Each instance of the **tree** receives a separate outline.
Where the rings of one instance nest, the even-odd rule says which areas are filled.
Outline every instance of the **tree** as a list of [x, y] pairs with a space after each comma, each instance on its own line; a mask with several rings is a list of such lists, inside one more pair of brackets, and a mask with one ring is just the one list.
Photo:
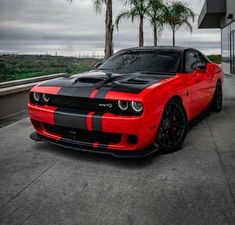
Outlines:
[[147, 18], [153, 28], [154, 42], [154, 46], [157, 46], [158, 44], [158, 37], [162, 31], [165, 22], [164, 21], [164, 14], [166, 6], [163, 2], [162, 0], [149, 0], [147, 14]]
[[169, 25], [172, 31], [173, 37], [172, 36], [173, 46], [175, 46], [175, 34], [178, 29], [184, 25], [189, 28], [189, 29], [191, 33], [193, 29], [191, 24], [190, 22], [195, 20], [195, 15], [193, 11], [192, 11], [190, 7], [188, 7], [186, 3], [179, 1], [174, 1], [176, 2], [168, 3], [166, 6], [164, 14], [164, 19], [165, 23]]
[[131, 19], [132, 23], [137, 17], [139, 20], [139, 45], [141, 48], [144, 44], [144, 35], [143, 26], [144, 18], [146, 14], [148, 9], [148, 5], [146, 0], [125, 0], [124, 3], [125, 5], [129, 7], [129, 9], [125, 10], [122, 12], [116, 17], [115, 24], [118, 30], [119, 26], [119, 24], [122, 19]]
[[[106, 60], [113, 55], [113, 18], [112, 11], [113, 13], [112, 6], [112, 0], [93, 0], [94, 10], [95, 8], [96, 13], [101, 13], [103, 4], [107, 5], [106, 6], [105, 26], [105, 51], [104, 49], [105, 56], [105, 60]], [[71, 3], [72, 3], [73, 0], [67, 0]]]

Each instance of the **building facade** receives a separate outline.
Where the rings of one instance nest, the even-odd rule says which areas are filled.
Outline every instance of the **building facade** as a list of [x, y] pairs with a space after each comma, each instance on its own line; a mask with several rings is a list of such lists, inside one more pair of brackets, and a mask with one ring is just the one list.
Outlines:
[[222, 63], [224, 70], [225, 74], [235, 75], [235, 0], [205, 0], [203, 7], [198, 20], [198, 27], [202, 29], [215, 28], [221, 28], [221, 45], [222, 59]]

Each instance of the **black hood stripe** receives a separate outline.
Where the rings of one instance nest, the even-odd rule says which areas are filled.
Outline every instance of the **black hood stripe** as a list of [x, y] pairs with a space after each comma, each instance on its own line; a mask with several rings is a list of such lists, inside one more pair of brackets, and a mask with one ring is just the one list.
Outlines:
[[75, 88], [71, 87], [62, 87], [58, 94], [58, 95], [67, 96], [77, 96], [81, 97], [88, 98], [90, 95], [94, 90], [94, 88], [90, 88], [78, 87]]
[[97, 93], [95, 97], [95, 98], [100, 99], [104, 99], [106, 95], [111, 89], [110, 87], [106, 88], [101, 88]]
[[66, 77], [50, 80], [42, 83], [38, 86], [43, 86], [62, 87], [58, 95], [81, 97], [88, 98], [94, 90], [98, 90], [94, 98], [98, 98], [103, 99], [109, 90], [114, 91], [131, 93], [138, 94], [146, 88], [165, 79], [171, 78], [175, 74], [169, 75], [162, 75], [154, 74], [156, 75], [142, 74], [125, 74], [127, 75], [114, 74], [107, 79], [107, 75], [100, 71], [95, 73], [94, 72], [90, 72], [84, 75], [82, 74], [76, 76], [65, 78]]

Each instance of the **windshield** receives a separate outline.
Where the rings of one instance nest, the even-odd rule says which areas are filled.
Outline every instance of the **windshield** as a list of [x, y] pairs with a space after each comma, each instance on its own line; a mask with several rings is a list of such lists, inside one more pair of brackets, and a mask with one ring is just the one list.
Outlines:
[[164, 50], [142, 51], [135, 51], [131, 50], [133, 51], [128, 51], [124, 52], [122, 51], [116, 54], [102, 65], [99, 69], [102, 70], [106, 70], [117, 73], [132, 73], [136, 72], [151, 73], [172, 74], [178, 72], [181, 60], [181, 53], [174, 50]]

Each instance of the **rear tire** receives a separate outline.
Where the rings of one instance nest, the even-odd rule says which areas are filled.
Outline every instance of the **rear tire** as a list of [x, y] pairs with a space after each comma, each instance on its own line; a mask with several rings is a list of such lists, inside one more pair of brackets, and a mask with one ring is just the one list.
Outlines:
[[220, 112], [222, 110], [223, 98], [222, 86], [221, 81], [218, 81], [216, 85], [215, 93], [214, 94], [213, 101], [211, 107], [212, 111], [215, 112]]
[[158, 134], [154, 143], [154, 146], [158, 148], [160, 152], [165, 154], [173, 152], [177, 150], [181, 147], [185, 140], [188, 128], [188, 122], [187, 115], [185, 109], [180, 100], [176, 98], [176, 99], [171, 100], [167, 105], [164, 111]]

